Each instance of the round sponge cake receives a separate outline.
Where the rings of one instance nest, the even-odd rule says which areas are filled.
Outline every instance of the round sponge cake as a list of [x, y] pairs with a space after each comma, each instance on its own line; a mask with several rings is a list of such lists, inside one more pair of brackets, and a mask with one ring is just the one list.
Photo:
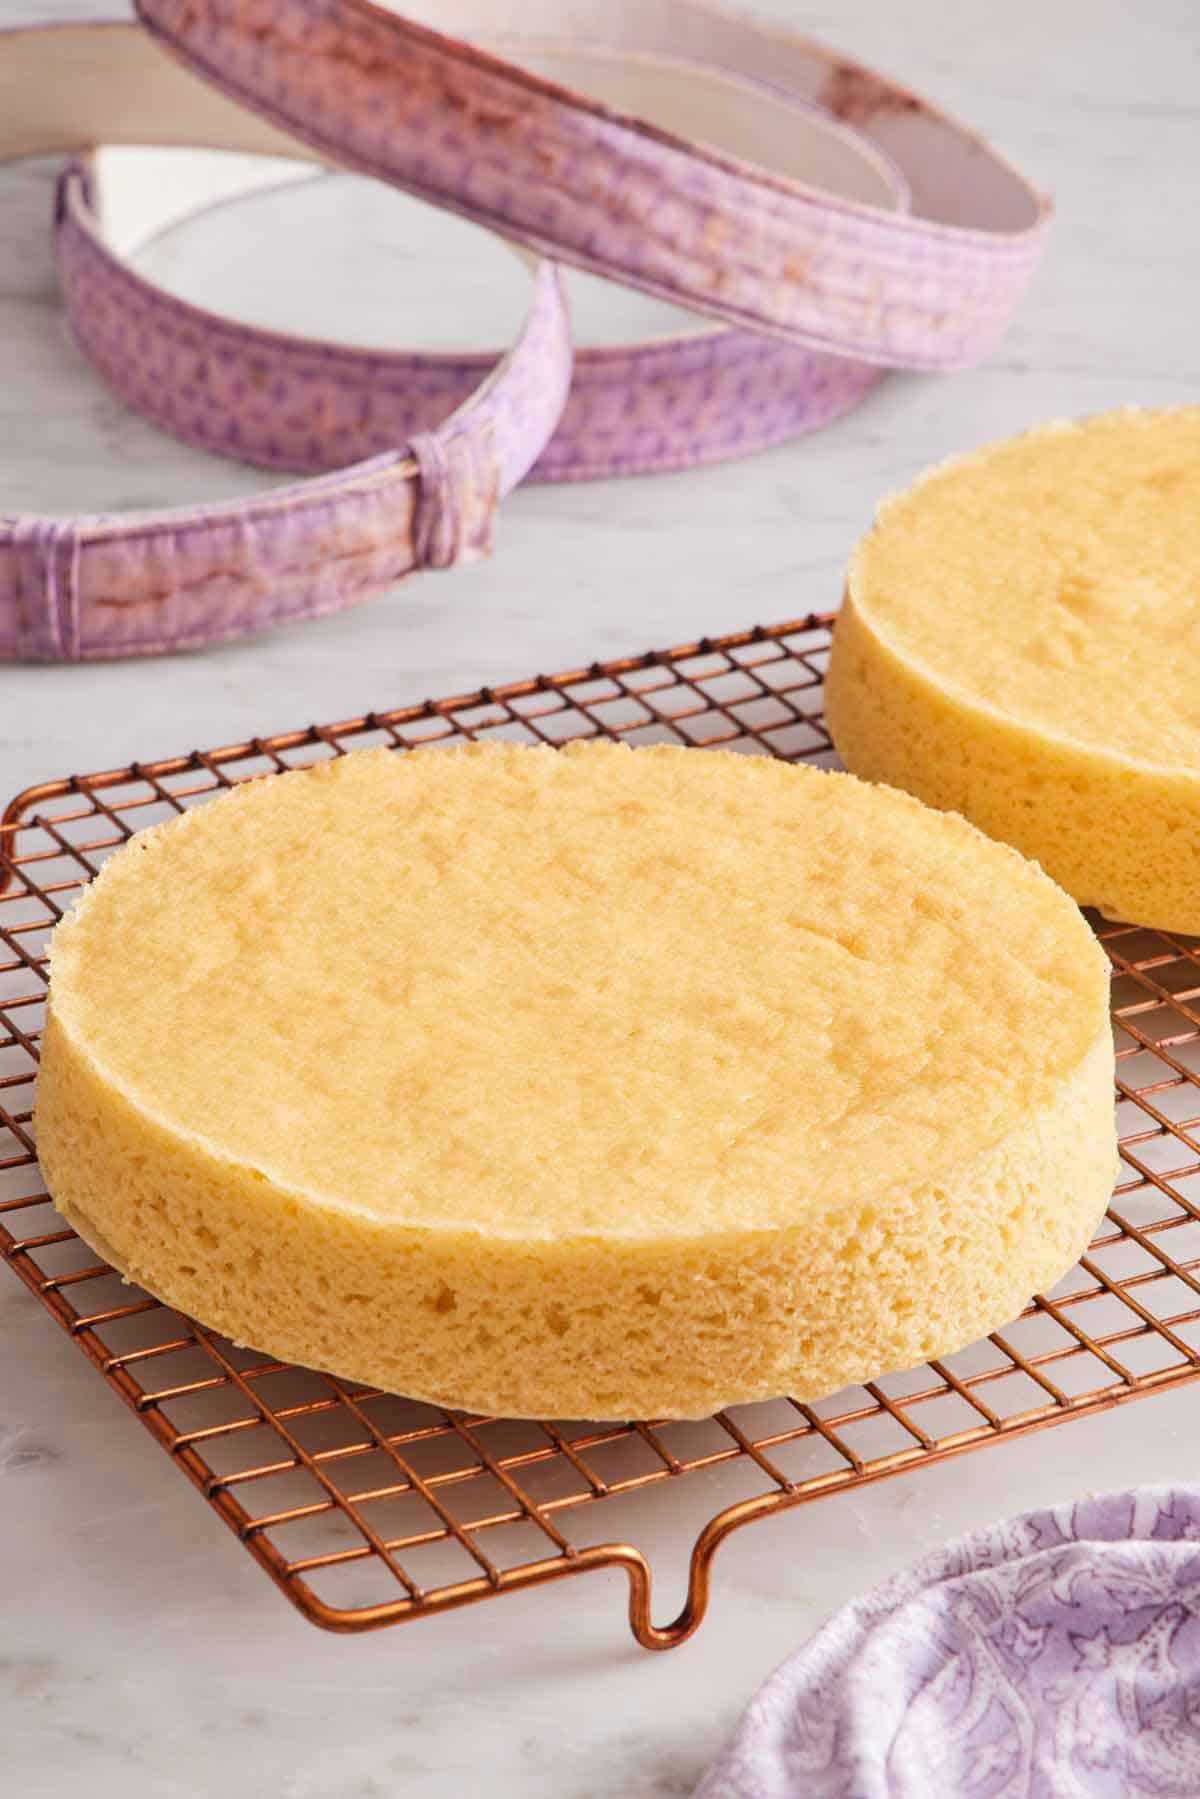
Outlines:
[[850, 769], [962, 814], [1035, 859], [1078, 900], [1119, 919], [1193, 934], [1200, 925], [1200, 407], [1166, 411], [1127, 411], [1046, 427], [935, 468], [905, 494], [886, 503], [852, 561], [827, 684], [827, 710], [834, 741]]
[[406, 755], [372, 751], [247, 786], [135, 839], [112, 859], [56, 933], [37, 1119], [47, 1183], [68, 1220], [119, 1266], [169, 1302], [259, 1349], [422, 1398], [504, 1415], [698, 1416], [723, 1403], [791, 1392], [806, 1398], [962, 1344], [1003, 1321], [1073, 1263], [1104, 1207], [1114, 1169], [1106, 961], [1072, 902], [1036, 868], [958, 819], [848, 777], [725, 753], [587, 745], [556, 752], [508, 745]]

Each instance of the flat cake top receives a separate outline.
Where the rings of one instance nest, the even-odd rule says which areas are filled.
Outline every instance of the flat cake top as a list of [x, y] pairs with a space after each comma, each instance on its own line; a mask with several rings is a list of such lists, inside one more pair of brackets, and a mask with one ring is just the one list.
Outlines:
[[951, 693], [1072, 743], [1119, 752], [1146, 766], [1200, 770], [1200, 406], [1160, 411], [1127, 410], [1036, 430], [935, 468], [907, 492], [887, 502], [851, 564], [849, 586], [856, 608], [883, 642], [930, 673]]
[[1106, 1029], [1106, 961], [1072, 902], [1034, 866], [957, 818], [848, 777], [737, 754], [587, 744], [559, 752], [508, 745], [410, 753], [367, 751], [243, 787], [137, 838], [112, 858], [54, 937], [50, 1005], [59, 1024], [135, 1107], [304, 1197], [391, 1222], [530, 1237], [599, 1235], [636, 1239], [784, 1225], [810, 1208], [947, 1177], [1057, 1090]]

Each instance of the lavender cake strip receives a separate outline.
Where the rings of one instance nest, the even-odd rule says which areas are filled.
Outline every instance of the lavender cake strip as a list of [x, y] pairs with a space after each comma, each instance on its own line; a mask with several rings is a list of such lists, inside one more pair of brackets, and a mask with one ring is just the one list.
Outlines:
[[[571, 368], [569, 325], [559, 269], [544, 261], [534, 267], [532, 302], [518, 342], [456, 409], [364, 461], [256, 500], [115, 517], [90, 515], [0, 517], [0, 656], [69, 660], [161, 652], [257, 634], [271, 625], [334, 611], [383, 590], [414, 570], [477, 558], [489, 549], [496, 502], [522, 478], [550, 437], [566, 400]], [[0, 34], [0, 66], [21, 71], [26, 96], [40, 69], [54, 102], [46, 110], [46, 146], [38, 145], [36, 106], [0, 112], [0, 159], [61, 145], [65, 111], [73, 94], [93, 133], [138, 139], [138, 107], [144, 104], [157, 136], [172, 117], [180, 142], [211, 135], [212, 108], [198, 85], [180, 77], [163, 58], [137, 59], [133, 86], [121, 56], [136, 32], [100, 27]], [[59, 230], [78, 233], [71, 262], [83, 294], [77, 320], [126, 370], [143, 366], [136, 305], [137, 275], [106, 258], [87, 228], [83, 176], [77, 169], [64, 176], [57, 210]], [[144, 372], [184, 389], [196, 372], [180, 363]]]
[[[373, 455], [435, 425], [481, 384], [499, 353], [427, 354], [328, 344], [246, 325], [170, 295], [130, 264], [104, 236], [105, 205], [91, 198], [97, 179], [113, 180], [103, 163], [81, 158], [63, 175], [55, 246], [64, 305], [73, 337], [97, 370], [126, 403], [178, 438], [254, 465], [302, 473], [324, 472]], [[881, 378], [880, 368], [716, 325], [628, 346], [577, 347], [571, 387], [560, 422], [526, 477], [538, 481], [574, 480], [683, 469], [754, 451], [828, 424], [854, 406]]]
[[789, 33], [776, 32], [693, 0], [646, 0], [599, 14], [589, 0], [560, 0], [546, 13], [557, 38], [600, 36], [604, 19], [624, 45], [677, 50], [700, 40], [712, 61], [719, 43], [730, 66], [767, 74], [854, 124], [888, 150], [910, 182], [917, 210], [907, 216], [835, 196], [620, 112], [443, 33], [533, 29], [539, 8], [466, 0], [432, 8], [439, 30], [359, 0], [137, 0], [139, 15], [164, 44], [220, 89], [346, 164], [395, 183], [551, 255], [704, 312], [812, 348], [891, 366], [938, 370], [971, 364], [998, 342], [1031, 277], [1049, 216], [1048, 204], [980, 140], [905, 91]]

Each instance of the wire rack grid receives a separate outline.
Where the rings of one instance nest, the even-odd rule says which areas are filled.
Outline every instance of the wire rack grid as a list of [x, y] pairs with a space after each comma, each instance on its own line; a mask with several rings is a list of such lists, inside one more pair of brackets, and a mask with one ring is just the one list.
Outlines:
[[[238, 782], [378, 743], [406, 752], [495, 736], [555, 744], [590, 735], [835, 761], [820, 713], [831, 617], [816, 617], [235, 745], [42, 784], [13, 800], [0, 823], [0, 1248], [12, 1268], [302, 1614], [332, 1631], [366, 1630], [601, 1568], [625, 1569], [632, 1633], [645, 1648], [666, 1649], [687, 1639], [706, 1614], [714, 1554], [727, 1535], [754, 1520], [1193, 1380], [1200, 1371], [1200, 945], [1174, 935], [1105, 923], [1097, 927], [1112, 964], [1122, 1171], [1101, 1231], [1074, 1273], [1004, 1330], [967, 1350], [810, 1405], [787, 1399], [729, 1409], [702, 1423], [511, 1421], [446, 1412], [243, 1350], [119, 1280], [57, 1217], [37, 1171], [32, 1104], [49, 932], [77, 893], [133, 831], [179, 812]], [[649, 1557], [619, 1534], [623, 1500], [684, 1481], [703, 1506], [702, 1470], [740, 1473], [740, 1496], [708, 1517], [691, 1545], [686, 1603], [670, 1623], [653, 1623]]]

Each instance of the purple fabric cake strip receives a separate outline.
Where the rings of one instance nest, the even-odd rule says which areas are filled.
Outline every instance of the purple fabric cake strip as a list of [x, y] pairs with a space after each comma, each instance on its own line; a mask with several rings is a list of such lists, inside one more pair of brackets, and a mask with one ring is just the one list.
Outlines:
[[[496, 354], [419, 354], [324, 344], [249, 326], [170, 296], [129, 265], [103, 238], [104, 205], [88, 203], [97, 177], [83, 158], [63, 178], [55, 234], [62, 297], [73, 337], [101, 375], [126, 403], [178, 438], [255, 465], [304, 473], [327, 471], [378, 453], [439, 422], [476, 389], [496, 360]], [[881, 379], [882, 369], [723, 327], [704, 328], [639, 344], [577, 349], [571, 385], [563, 417], [526, 478], [543, 481], [585, 479], [688, 468], [755, 451], [823, 426], [852, 408]]]
[[729, 1749], [697, 1789], [696, 1799], [980, 1799], [1191, 1799], [1200, 1788], [1200, 1488], [1149, 1488], [1086, 1499], [1029, 1514], [958, 1539], [841, 1611], [769, 1679], [752, 1702]]
[[[549, 438], [564, 406], [572, 368], [569, 329], [559, 269], [544, 261], [534, 266], [531, 307], [517, 343], [462, 402], [371, 458], [257, 500], [112, 518], [105, 516], [0, 518], [0, 654], [23, 659], [75, 659], [152, 653], [256, 634], [270, 626], [347, 607], [421, 568], [443, 567], [488, 553], [496, 502], [521, 480]], [[175, 115], [183, 142], [197, 119], [210, 137], [214, 113], [195, 84], [157, 54], [124, 67], [120, 54], [136, 31], [86, 28], [0, 34], [0, 58], [52, 96], [40, 141], [37, 108], [27, 102], [0, 115], [0, 158], [61, 144], [64, 87], [75, 93], [92, 124], [104, 119], [104, 135], [138, 136], [139, 107], [157, 124]], [[78, 311], [122, 368], [137, 367], [144, 347], [138, 339], [137, 276], [107, 259], [86, 227], [86, 194], [77, 169], [63, 178], [57, 210], [60, 230], [75, 233], [70, 266], [83, 294]], [[186, 394], [197, 370], [176, 354], [146, 373]], [[216, 130], [237, 142], [237, 124], [220, 119]], [[288, 150], [286, 139], [260, 146]]]
[[91, 197], [93, 180], [87, 156], [69, 161], [59, 178], [55, 214], [57, 258], [64, 308], [73, 336], [103, 377], [128, 403], [182, 437], [245, 461], [300, 472], [327, 473], [394, 449], [438, 428], [461, 437], [465, 423], [450, 416], [470, 402], [487, 407], [499, 468], [498, 494], [506, 494], [526, 478], [537, 457], [546, 408], [534, 391], [545, 382], [561, 412], [562, 380], [542, 366], [547, 350], [558, 359], [561, 336], [522, 333], [522, 355], [515, 373], [501, 351], [461, 359], [407, 354], [395, 358], [390, 407], [377, 413], [376, 388], [388, 375], [375, 357], [239, 326], [166, 295], [114, 253], [103, 238]]
[[533, 305], [520, 341], [483, 389], [433, 434], [415, 434], [408, 446], [254, 501], [130, 516], [0, 520], [0, 652], [23, 659], [74, 659], [162, 652], [256, 634], [275, 624], [316, 616], [351, 605], [422, 567], [439, 567], [487, 553], [496, 501], [518, 481], [552, 430], [566, 394], [571, 362], [559, 272], [543, 263], [536, 274]]
[[137, 0], [139, 15], [170, 49], [222, 90], [346, 164], [388, 180], [561, 259], [724, 319], [812, 348], [893, 366], [932, 369], [969, 365], [995, 345], [1023, 293], [1041, 248], [1049, 206], [982, 143], [904, 91], [790, 33], [772, 31], [694, 0], [643, 0], [599, 13], [590, 0], [558, 0], [546, 7], [547, 29], [559, 39], [610, 36], [626, 46], [688, 55], [699, 39], [705, 59], [776, 82], [852, 122], [892, 155], [910, 182], [917, 210], [909, 217], [838, 197], [625, 114], [444, 34], [447, 25], [469, 36], [536, 30], [537, 5], [461, 0], [431, 7], [438, 31], [360, 0]]

